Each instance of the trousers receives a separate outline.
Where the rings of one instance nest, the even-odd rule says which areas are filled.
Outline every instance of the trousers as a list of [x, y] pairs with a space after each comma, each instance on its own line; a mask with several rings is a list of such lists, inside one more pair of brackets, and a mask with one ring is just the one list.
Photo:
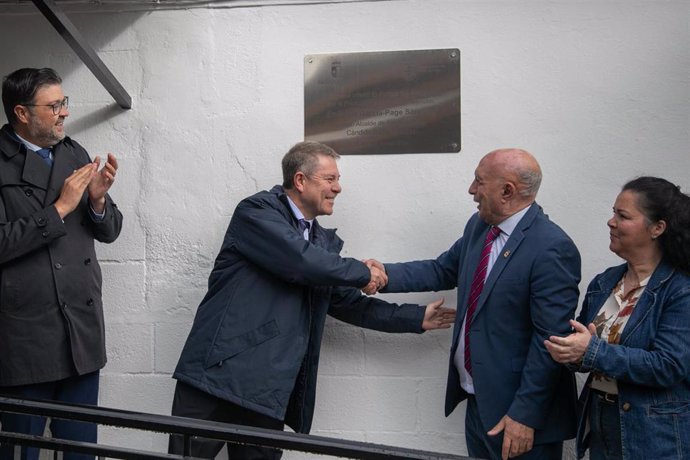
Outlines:
[[[476, 398], [471, 394], [467, 400], [467, 406], [465, 422], [466, 441], [470, 457], [494, 460], [501, 460], [503, 437], [503, 432], [495, 436], [488, 436], [487, 432], [494, 427], [484, 427], [481, 422]], [[542, 444], [534, 445], [531, 450], [519, 456], [514, 458], [520, 460], [562, 460], [563, 442], [555, 442]]]
[[[177, 381], [173, 402], [172, 415], [255, 427], [272, 429], [282, 431], [284, 427], [284, 422], [247, 409], [199, 390], [184, 383]], [[225, 444], [227, 444], [228, 459], [237, 460], [279, 460], [282, 455], [282, 450], [250, 445], [245, 445], [194, 437], [191, 441], [191, 456], [212, 459], [218, 454]], [[183, 454], [184, 446], [182, 435], [171, 435], [169, 442], [169, 454]]]
[[[58, 381], [0, 388], [0, 394], [13, 398], [24, 398], [80, 404], [97, 405], [98, 401], [99, 377], [99, 371], [83, 375], [72, 377]], [[50, 430], [53, 437], [61, 439], [92, 443], [97, 443], [97, 425], [90, 423], [58, 419], [51, 419]], [[41, 436], [44, 432], [47, 421], [46, 417], [22, 414], [0, 413], [0, 423], [3, 431]], [[21, 460], [39, 460], [40, 448], [30, 447], [21, 447]], [[0, 460], [13, 460], [14, 446], [3, 444], [0, 448]], [[93, 455], [80, 454], [72, 452], [64, 452], [63, 460], [90, 460], [95, 459]]]

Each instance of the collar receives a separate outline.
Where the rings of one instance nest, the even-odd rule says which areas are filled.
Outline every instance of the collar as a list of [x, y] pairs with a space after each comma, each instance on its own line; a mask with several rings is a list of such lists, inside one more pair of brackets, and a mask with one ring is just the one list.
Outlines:
[[[618, 266], [610, 268], [595, 278], [599, 291], [610, 292], [618, 283], [628, 269], [627, 262]], [[650, 276], [646, 284], [646, 289], [652, 291], [656, 291], [660, 286], [668, 281], [676, 272], [676, 271], [669, 263], [662, 259], [662, 260]], [[596, 291], [595, 287], [593, 290]]]
[[[23, 148], [34, 151], [38, 151], [41, 147], [29, 142], [17, 135], [12, 127], [8, 122], [0, 128], [0, 151], [9, 158], [11, 158], [23, 151]], [[66, 135], [65, 138], [56, 144], [50, 147], [53, 154], [60, 144], [64, 143], [72, 145], [72, 141]]]
[[515, 229], [518, 224], [523, 217], [527, 213], [531, 206], [528, 206], [523, 209], [512, 215], [497, 225], [496, 226], [504, 233], [509, 237]]
[[306, 219], [295, 203], [291, 199], [287, 193], [285, 195], [288, 201], [288, 203], [294, 215], [298, 221], [300, 220], [304, 220], [310, 224], [310, 229], [313, 225], [314, 219]]
[[17, 138], [12, 128], [9, 124], [4, 124], [0, 130], [0, 151], [8, 157], [12, 157], [19, 153], [25, 148], [24, 144]]
[[[41, 149], [44, 148], [32, 143], [25, 139], [15, 132], [13, 130], [12, 134], [22, 143], [30, 150], [36, 152]], [[44, 147], [49, 149], [52, 150], [52, 146], [50, 147]]]

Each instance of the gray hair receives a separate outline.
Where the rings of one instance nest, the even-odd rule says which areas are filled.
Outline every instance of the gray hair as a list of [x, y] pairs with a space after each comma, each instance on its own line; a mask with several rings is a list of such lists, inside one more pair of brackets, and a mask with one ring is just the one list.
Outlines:
[[293, 188], [293, 180], [296, 173], [300, 171], [309, 176], [313, 174], [318, 165], [318, 156], [324, 156], [332, 158], [336, 160], [340, 158], [339, 154], [329, 146], [318, 142], [310, 141], [304, 141], [296, 144], [286, 153], [282, 160], [283, 184], [284, 189], [289, 190]]
[[530, 169], [525, 169], [521, 170], [517, 170], [516, 173], [520, 183], [524, 187], [517, 193], [523, 197], [535, 197], [540, 187], [542, 176], [541, 171]]

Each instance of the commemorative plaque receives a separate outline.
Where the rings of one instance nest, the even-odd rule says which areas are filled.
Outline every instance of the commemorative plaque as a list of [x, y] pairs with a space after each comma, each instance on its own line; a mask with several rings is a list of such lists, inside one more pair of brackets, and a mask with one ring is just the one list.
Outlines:
[[325, 143], [341, 154], [374, 154], [459, 152], [461, 146], [460, 121], [460, 53], [458, 49], [434, 49], [395, 51], [306, 55], [304, 63], [305, 139]]

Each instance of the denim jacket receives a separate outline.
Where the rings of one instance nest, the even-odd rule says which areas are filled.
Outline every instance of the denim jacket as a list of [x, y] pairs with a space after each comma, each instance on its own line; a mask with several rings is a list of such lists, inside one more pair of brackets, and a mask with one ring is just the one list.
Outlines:
[[[619, 393], [618, 401], [621, 423], [622, 454], [624, 459], [675, 459], [690, 458], [690, 277], [662, 261], [653, 273], [630, 318], [622, 333], [620, 344], [610, 344], [596, 336], [591, 339], [578, 371], [583, 372], [598, 371], [617, 380]], [[610, 294], [627, 269], [627, 264], [607, 269], [593, 279], [588, 288], [578, 321], [586, 325], [591, 323]], [[586, 385], [579, 399], [577, 450], [580, 459], [588, 446], [587, 412], [590, 389]]]

